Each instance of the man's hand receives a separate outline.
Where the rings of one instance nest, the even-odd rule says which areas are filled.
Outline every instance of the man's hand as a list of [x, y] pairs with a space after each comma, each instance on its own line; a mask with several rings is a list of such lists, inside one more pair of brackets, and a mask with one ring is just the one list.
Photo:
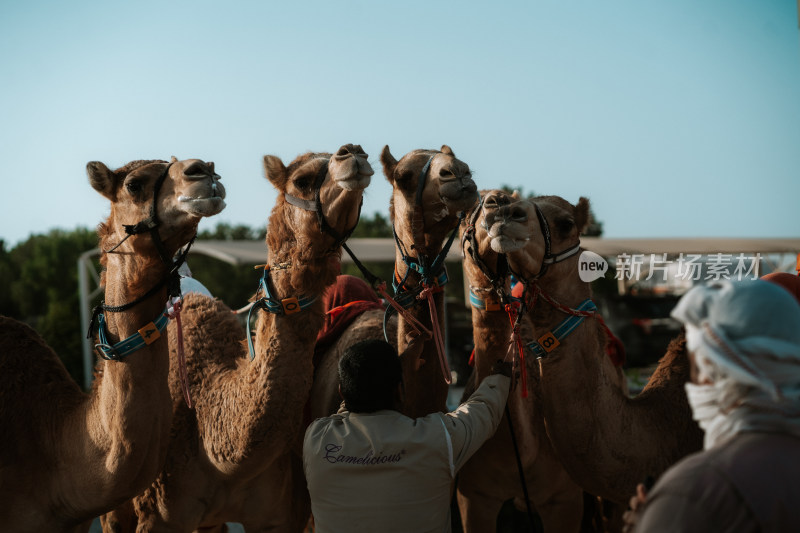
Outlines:
[[641, 516], [647, 501], [647, 490], [644, 484], [639, 483], [636, 488], [636, 495], [631, 498], [629, 503], [630, 509], [623, 514], [623, 533], [634, 533], [635, 531], [636, 525]]
[[501, 374], [507, 377], [512, 378], [512, 363], [508, 361], [500, 360], [498, 359], [494, 364], [492, 368], [492, 374]]
[[407, 343], [405, 350], [399, 355], [401, 362], [401, 364], [404, 369], [409, 368], [413, 371], [417, 371], [425, 362], [425, 360], [420, 358], [426, 339], [422, 334], [418, 335], [412, 333], [408, 333], [405, 338]]

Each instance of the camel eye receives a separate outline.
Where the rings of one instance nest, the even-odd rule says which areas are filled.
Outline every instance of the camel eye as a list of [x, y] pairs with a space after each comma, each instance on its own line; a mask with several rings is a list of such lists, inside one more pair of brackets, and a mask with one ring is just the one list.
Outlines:
[[126, 190], [132, 195], [137, 195], [142, 192], [143, 188], [142, 183], [137, 180], [133, 180], [125, 183]]
[[573, 218], [560, 218], [556, 220], [556, 226], [560, 234], [564, 235], [569, 233], [573, 229], [575, 225]]
[[440, 177], [452, 177], [455, 175], [449, 169], [443, 168], [439, 171]]
[[302, 176], [294, 180], [294, 184], [298, 189], [305, 190], [309, 188], [311, 184], [311, 178], [308, 176]]
[[400, 172], [398, 179], [403, 182], [410, 181], [413, 179], [414, 174], [412, 171], [408, 170], [403, 170], [405, 171]]

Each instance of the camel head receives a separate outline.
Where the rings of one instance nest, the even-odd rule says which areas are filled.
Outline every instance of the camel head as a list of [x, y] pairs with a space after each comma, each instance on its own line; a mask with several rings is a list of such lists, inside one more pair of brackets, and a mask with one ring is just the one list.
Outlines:
[[[575, 206], [558, 196], [544, 196], [531, 199], [521, 199], [501, 207], [487, 216], [488, 233], [492, 240], [492, 248], [507, 255], [511, 269], [524, 280], [532, 281], [552, 269], [561, 273], [549, 273], [548, 278], [560, 278], [570, 269], [576, 268], [577, 256], [576, 251], [580, 241], [580, 234], [589, 225], [589, 200], [582, 197]], [[545, 236], [549, 234], [549, 247]], [[529, 243], [535, 239], [534, 245]], [[575, 280], [579, 278], [575, 273]]]
[[[534, 204], [529, 200], [521, 199], [516, 191], [511, 196], [501, 191], [491, 191], [484, 196], [482, 208], [482, 220], [476, 224], [476, 234], [485, 236], [480, 247], [482, 257], [493, 258], [495, 264], [499, 255], [505, 255], [511, 269], [520, 274], [515, 268], [515, 263], [525, 262], [527, 270], [538, 271], [541, 267], [545, 252], [545, 239]], [[482, 231], [479, 233], [478, 225]], [[512, 264], [512, 254], [514, 259]]]
[[155, 246], [149, 230], [145, 229], [149, 222], [157, 221], [158, 234], [168, 254], [173, 254], [195, 236], [200, 219], [221, 212], [225, 206], [225, 191], [214, 169], [214, 163], [196, 159], [178, 160], [173, 157], [170, 163], [161, 160], [143, 161], [133, 161], [115, 170], [111, 170], [103, 163], [94, 161], [87, 164], [87, 171], [92, 187], [111, 201], [111, 212], [107, 221], [100, 226], [101, 244], [106, 250], [127, 237], [125, 226], [132, 228], [139, 224], [139, 231], [125, 242], [125, 246], [131, 246], [136, 253], [151, 254]]
[[490, 226], [487, 222], [488, 217], [495, 221], [497, 210], [518, 200], [519, 196], [516, 191], [512, 196], [504, 191], [495, 189], [496, 190], [481, 191], [481, 199], [468, 215], [465, 223], [461, 228], [461, 237], [462, 251], [465, 257], [471, 257], [474, 261], [466, 262], [465, 266], [473, 264], [482, 270], [489, 270], [483, 275], [499, 274], [502, 269], [498, 267], [498, 262], [504, 252], [493, 247], [495, 240], [489, 234]]
[[[415, 150], [405, 155], [398, 161], [393, 157], [388, 146], [384, 147], [380, 157], [385, 176], [394, 188], [389, 212], [399, 236], [405, 242], [413, 243], [418, 248], [424, 248], [423, 253], [430, 254], [437, 252], [448, 233], [458, 225], [458, 213], [469, 211], [478, 200], [478, 193], [468, 165], [455, 157], [449, 146], [443, 145], [440, 151], [430, 150]], [[414, 232], [419, 232], [425, 239], [424, 244], [415, 238]], [[422, 227], [417, 227], [420, 219]]]
[[359, 145], [346, 144], [334, 154], [317, 152], [311, 152], [298, 156], [286, 167], [278, 156], [268, 155], [263, 158], [266, 177], [280, 193], [270, 218], [267, 242], [270, 253], [292, 256], [305, 263], [326, 256], [339, 256], [340, 246], [358, 223], [363, 192], [370, 182], [373, 171], [368, 161], [368, 156]]

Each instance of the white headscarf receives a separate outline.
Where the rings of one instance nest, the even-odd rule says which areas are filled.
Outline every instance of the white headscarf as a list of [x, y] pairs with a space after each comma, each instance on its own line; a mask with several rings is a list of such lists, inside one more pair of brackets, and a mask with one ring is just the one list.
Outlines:
[[681, 299], [671, 314], [686, 326], [687, 347], [693, 354], [698, 371], [697, 382], [710, 384], [686, 384], [687, 395], [696, 420], [705, 431], [705, 449], [722, 444], [738, 433], [749, 431], [790, 433], [800, 437], [800, 304], [784, 289], [766, 281], [751, 280], [740, 282], [725, 281], [693, 288]]

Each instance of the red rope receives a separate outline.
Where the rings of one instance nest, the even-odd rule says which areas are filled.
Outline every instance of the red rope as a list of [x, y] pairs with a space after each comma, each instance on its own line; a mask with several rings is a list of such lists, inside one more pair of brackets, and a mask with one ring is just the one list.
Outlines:
[[441, 329], [439, 325], [438, 314], [433, 296], [435, 292], [441, 292], [442, 288], [435, 286], [430, 286], [423, 283], [423, 289], [417, 298], [427, 300], [432, 324], [433, 336], [439, 357], [441, 369], [446, 383], [450, 384], [452, 381], [451, 373], [447, 359]]
[[381, 282], [377, 289], [383, 298], [409, 323], [418, 336], [419, 335], [424, 332], [429, 338], [431, 335], [431, 331], [427, 328], [409, 312], [388, 295], [385, 282]]
[[517, 349], [514, 354], [514, 365], [519, 367], [520, 371], [521, 385], [521, 397], [526, 399], [528, 395], [527, 380], [527, 369], [525, 364], [524, 347], [519, 331], [520, 324], [519, 317], [519, 303], [511, 303], [505, 305], [505, 310], [509, 318], [511, 325], [511, 336], [509, 342], [509, 350], [515, 344]]

